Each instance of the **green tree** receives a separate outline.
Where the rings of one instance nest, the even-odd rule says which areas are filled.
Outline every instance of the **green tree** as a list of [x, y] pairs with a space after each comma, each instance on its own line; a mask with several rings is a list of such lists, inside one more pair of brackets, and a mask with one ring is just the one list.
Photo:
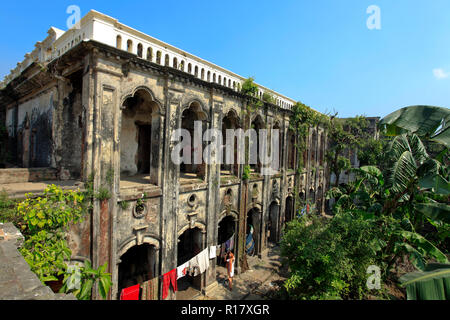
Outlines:
[[331, 120], [331, 124], [328, 132], [329, 142], [329, 147], [326, 155], [329, 164], [330, 170], [336, 176], [335, 186], [339, 185], [341, 172], [350, 169], [350, 163], [345, 155], [348, 150], [355, 150], [362, 145], [362, 142], [366, 140], [368, 136], [368, 132], [366, 130], [368, 126], [368, 123], [365, 117], [361, 116], [356, 116], [358, 117], [347, 119], [341, 119], [334, 117]]

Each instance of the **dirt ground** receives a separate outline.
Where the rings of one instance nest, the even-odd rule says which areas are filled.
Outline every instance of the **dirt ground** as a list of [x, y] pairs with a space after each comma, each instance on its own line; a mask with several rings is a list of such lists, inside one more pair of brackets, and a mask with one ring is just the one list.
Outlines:
[[233, 278], [233, 289], [231, 292], [228, 288], [226, 268], [221, 266], [216, 266], [218, 286], [207, 296], [198, 297], [202, 300], [256, 300], [273, 299], [279, 290], [287, 276], [287, 268], [281, 265], [280, 258], [280, 248], [275, 245], [270, 245], [262, 254], [262, 259], [255, 257], [248, 257], [249, 270], [241, 274], [237, 275]]

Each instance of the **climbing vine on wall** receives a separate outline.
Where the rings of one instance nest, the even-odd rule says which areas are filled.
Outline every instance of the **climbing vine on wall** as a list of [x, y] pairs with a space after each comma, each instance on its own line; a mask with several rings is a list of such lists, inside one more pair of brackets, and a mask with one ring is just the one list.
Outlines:
[[[329, 117], [314, 110], [308, 106], [298, 101], [292, 108], [292, 114], [290, 118], [289, 129], [292, 130], [297, 138], [297, 142], [295, 146], [298, 154], [302, 154], [307, 147], [306, 139], [308, 135], [309, 129], [311, 127], [315, 127], [319, 125], [323, 126], [326, 129], [328, 129], [330, 125], [330, 117]], [[299, 158], [297, 171], [299, 172], [303, 169], [304, 165], [302, 156]]]
[[258, 88], [258, 87], [254, 82], [254, 77], [250, 77], [244, 81], [241, 88], [241, 92], [249, 97], [246, 107], [246, 115], [250, 115], [251, 113], [255, 112], [264, 105], [263, 101], [257, 98]]

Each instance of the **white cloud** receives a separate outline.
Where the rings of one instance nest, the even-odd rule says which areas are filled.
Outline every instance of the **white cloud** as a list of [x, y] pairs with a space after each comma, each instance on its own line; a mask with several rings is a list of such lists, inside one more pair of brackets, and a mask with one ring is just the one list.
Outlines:
[[435, 68], [437, 69], [433, 69], [433, 74], [435, 78], [439, 79], [443, 79], [449, 77], [449, 73], [445, 72], [442, 68]]

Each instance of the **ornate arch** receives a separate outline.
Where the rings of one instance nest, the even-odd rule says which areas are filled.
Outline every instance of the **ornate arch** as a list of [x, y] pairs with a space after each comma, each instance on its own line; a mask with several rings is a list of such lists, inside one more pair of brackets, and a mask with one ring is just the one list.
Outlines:
[[252, 202], [247, 210], [247, 212], [252, 211], [250, 210], [256, 209], [261, 215], [262, 213], [262, 203], [258, 202]]
[[192, 226], [188, 223], [177, 232], [177, 237], [181, 236], [186, 230], [191, 229], [198, 228], [204, 233], [206, 233], [206, 226], [204, 223], [196, 221]]
[[271, 199], [269, 206], [270, 208], [270, 205], [274, 203], [279, 206], [281, 206], [281, 204], [280, 197], [275, 197]]
[[190, 99], [189, 99], [187, 103], [183, 104], [181, 109], [180, 114], [181, 114], [186, 110], [190, 108], [193, 103], [197, 103], [200, 107], [200, 110], [196, 110], [197, 114], [199, 111], [204, 114], [205, 119], [201, 119], [210, 122], [209, 111], [206, 106], [201, 100], [200, 98], [195, 97]]
[[238, 112], [237, 112], [235, 107], [229, 107], [229, 108], [225, 110], [221, 110], [221, 113], [222, 119], [226, 117], [231, 113], [233, 117], [235, 117], [238, 121], [238, 122], [240, 126], [242, 125], [241, 121], [242, 123], [241, 117], [240, 117]]
[[152, 101], [156, 103], [158, 107], [159, 110], [155, 110], [152, 114], [158, 113], [163, 114], [165, 113], [164, 105], [161, 100], [157, 98], [153, 92], [149, 87], [142, 85], [140, 85], [129, 91], [121, 97], [120, 103], [120, 107], [122, 110], [124, 104], [126, 100], [127, 99], [135, 96], [135, 95], [138, 91], [142, 90], [146, 92], [150, 95]]
[[120, 257], [133, 247], [139, 245], [146, 243], [147, 244], [155, 246], [155, 250], [159, 250], [160, 248], [160, 241], [151, 234], [149, 233], [143, 233], [142, 235], [142, 239], [139, 244], [138, 237], [136, 236], [132, 236], [124, 240], [118, 249], [117, 254], [118, 255], [120, 261]]
[[236, 210], [232, 210], [228, 211], [229, 210], [223, 210], [220, 214], [218, 218], [218, 223], [220, 223], [224, 218], [228, 216], [232, 216], [234, 219], [238, 219], [239, 214], [238, 213]]
[[250, 123], [252, 123], [254, 121], [259, 117], [262, 124], [262, 127], [265, 128], [267, 124], [266, 123], [264, 120], [264, 116], [259, 112], [255, 112], [253, 116], [251, 118]]
[[274, 117], [272, 125], [272, 129], [276, 127], [281, 130], [282, 129], [281, 122], [279, 119], [275, 118]]

